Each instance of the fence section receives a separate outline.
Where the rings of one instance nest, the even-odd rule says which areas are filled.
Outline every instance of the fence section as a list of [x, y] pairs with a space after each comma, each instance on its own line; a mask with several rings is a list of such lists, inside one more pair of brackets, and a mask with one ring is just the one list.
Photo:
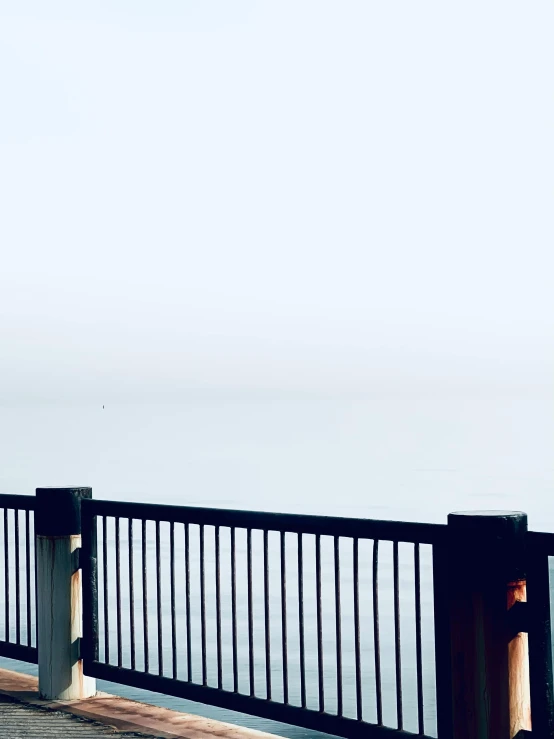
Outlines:
[[35, 496], [0, 494], [0, 550], [3, 556], [3, 567], [0, 567], [0, 597], [3, 601], [0, 605], [0, 656], [32, 663], [38, 663], [36, 631], [36, 606], [34, 524]]
[[89, 675], [347, 737], [432, 736], [436, 729], [435, 660], [436, 644], [431, 624], [437, 604], [433, 595], [433, 576], [438, 570], [431, 551], [441, 545], [446, 527], [437, 525], [86, 500], [82, 502], [84, 609], [84, 670]]
[[[480, 514], [453, 514], [447, 526], [356, 519], [84, 500], [79, 503], [82, 514], [82, 549], [73, 566], [82, 568], [84, 598], [82, 651], [84, 674], [345, 737], [452, 736], [454, 676], [460, 689], [461, 666], [453, 658], [455, 629], [464, 625], [452, 610], [457, 578], [464, 580], [469, 555], [490, 567], [504, 567], [493, 549], [480, 560], [473, 537], [453, 541], [453, 517], [481, 518]], [[507, 604], [506, 621], [498, 604], [498, 642], [528, 632], [532, 735], [554, 739], [554, 701], [551, 621], [551, 569], [554, 564], [554, 534], [522, 532], [525, 553], [514, 553], [527, 577], [527, 603], [525, 599], [525, 579], [507, 583], [508, 591], [517, 585], [519, 597]], [[0, 494], [0, 656], [36, 663], [38, 659], [36, 622], [35, 497]], [[485, 513], [494, 522], [523, 515]], [[491, 547], [499, 544], [490, 529]], [[456, 560], [463, 569], [453, 576]], [[499, 670], [498, 685], [507, 677]], [[520, 679], [527, 680], [523, 662]], [[496, 586], [504, 587], [501, 573]]]

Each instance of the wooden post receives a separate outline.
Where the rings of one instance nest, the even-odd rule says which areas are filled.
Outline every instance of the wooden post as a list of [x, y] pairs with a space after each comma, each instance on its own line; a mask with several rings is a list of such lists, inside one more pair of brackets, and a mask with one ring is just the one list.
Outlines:
[[82, 498], [91, 498], [91, 488], [39, 488], [36, 492], [36, 517], [37, 603], [39, 691], [42, 698], [52, 700], [67, 700], [88, 698], [96, 694], [95, 679], [83, 675], [80, 642], [82, 634], [82, 587], [79, 554], [81, 543], [81, 522], [80, 507]]
[[526, 601], [526, 584], [524, 564], [524, 542], [527, 529], [527, 515], [519, 512], [486, 511], [451, 513], [448, 518], [448, 591], [452, 669], [453, 739], [513, 739], [522, 730], [531, 730], [531, 720], [528, 642], [521, 615], [526, 608], [518, 604]]

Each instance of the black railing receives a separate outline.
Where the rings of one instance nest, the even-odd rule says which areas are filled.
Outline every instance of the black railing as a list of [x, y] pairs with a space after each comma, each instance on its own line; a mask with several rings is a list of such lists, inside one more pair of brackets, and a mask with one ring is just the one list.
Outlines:
[[[85, 635], [84, 670], [89, 675], [346, 737], [426, 736], [435, 730], [435, 711], [424, 713], [424, 705], [435, 707], [435, 689], [423, 676], [434, 672], [436, 645], [422, 637], [422, 609], [429, 611], [426, 624], [432, 617], [435, 604], [432, 594], [433, 547], [440, 547], [446, 526], [437, 525], [86, 500], [82, 501]], [[409, 627], [413, 634], [410, 664], [403, 664], [404, 644], [400, 634]], [[409, 683], [410, 700], [407, 706], [404, 682]], [[393, 691], [394, 706], [387, 700]]]
[[[492, 515], [454, 514], [448, 526], [357, 519], [82, 500], [82, 555], [70, 566], [83, 569], [83, 636], [81, 641], [84, 674], [345, 737], [432, 736], [449, 739], [461, 709], [452, 695], [472, 696], [463, 680], [490, 680], [494, 689], [506, 683], [505, 665], [491, 678], [489, 667], [516, 635], [519, 643], [518, 681], [526, 682], [526, 632], [528, 636], [531, 702], [532, 736], [554, 738], [554, 699], [552, 653], [550, 557], [554, 557], [554, 534], [526, 532], [525, 514]], [[35, 497], [0, 494], [0, 656], [38, 663], [36, 605], [46, 594], [36, 593]], [[483, 670], [472, 630], [486, 623], [470, 603], [488, 599], [485, 583], [491, 581], [495, 590], [489, 603], [495, 614], [485, 649]], [[459, 538], [466, 520], [489, 526], [485, 539]], [[514, 573], [507, 589], [514, 594], [503, 617], [504, 561], [499, 555], [515, 558], [505, 571]], [[496, 533], [514, 529], [513, 552], [497, 548]], [[460, 638], [475, 651], [460, 665]], [[530, 720], [523, 715], [516, 719], [527, 728]], [[474, 627], [463, 620], [473, 613]], [[487, 703], [478, 694], [479, 711]]]
[[34, 516], [35, 496], [0, 494], [0, 548], [4, 561], [0, 571], [0, 591], [3, 595], [3, 607], [0, 611], [0, 646], [0, 656], [37, 664], [38, 659], [36, 634]]

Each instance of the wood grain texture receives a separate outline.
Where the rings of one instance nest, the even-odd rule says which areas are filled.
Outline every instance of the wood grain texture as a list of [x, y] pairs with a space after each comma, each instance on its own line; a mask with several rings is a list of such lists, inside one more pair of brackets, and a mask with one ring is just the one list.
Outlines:
[[521, 605], [526, 599], [526, 585], [522, 544], [527, 526], [526, 515], [519, 512], [487, 512], [449, 514], [449, 527], [452, 533], [448, 545], [448, 592], [452, 672], [452, 739], [514, 739], [520, 731], [531, 729], [528, 635], [521, 632]]
[[[528, 635], [524, 632], [520, 632], [511, 638], [508, 644], [510, 725], [510, 739], [517, 736], [518, 732], [522, 730], [531, 731], [531, 708], [529, 658]], [[507, 607], [508, 611], [518, 603], [523, 603], [527, 601], [526, 580], [517, 580], [507, 584]]]
[[73, 700], [93, 696], [96, 692], [95, 679], [84, 676], [80, 651], [80, 639], [82, 635], [82, 595], [81, 570], [76, 568], [75, 552], [81, 547], [81, 535], [54, 537], [36, 536], [37, 565], [38, 609], [37, 613], [39, 656], [39, 688], [41, 696], [46, 699]]

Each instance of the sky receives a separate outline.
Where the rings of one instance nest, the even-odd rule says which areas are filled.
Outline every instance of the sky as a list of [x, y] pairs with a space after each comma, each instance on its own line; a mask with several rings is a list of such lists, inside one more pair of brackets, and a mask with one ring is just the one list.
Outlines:
[[469, 384], [550, 385], [554, 368], [553, 223], [554, 182], [553, 7], [551, 2], [315, 0], [100, 0], [76, 3], [72, 0], [0, 0], [0, 399], [179, 392], [192, 388], [390, 388]]

